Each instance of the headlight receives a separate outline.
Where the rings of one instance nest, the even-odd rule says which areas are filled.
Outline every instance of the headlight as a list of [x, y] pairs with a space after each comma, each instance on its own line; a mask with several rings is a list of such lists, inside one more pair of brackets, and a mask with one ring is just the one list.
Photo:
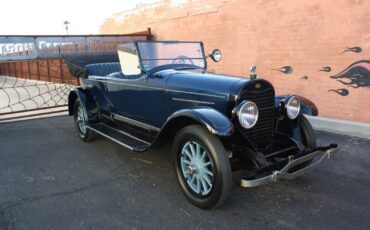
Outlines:
[[300, 102], [299, 98], [295, 96], [291, 96], [286, 104], [286, 111], [287, 115], [291, 120], [295, 119], [299, 115], [300, 109]]
[[256, 105], [256, 104], [250, 101], [244, 101], [239, 107], [238, 111], [237, 112], [239, 122], [243, 128], [249, 129], [253, 127], [257, 122], [258, 118], [258, 109]]

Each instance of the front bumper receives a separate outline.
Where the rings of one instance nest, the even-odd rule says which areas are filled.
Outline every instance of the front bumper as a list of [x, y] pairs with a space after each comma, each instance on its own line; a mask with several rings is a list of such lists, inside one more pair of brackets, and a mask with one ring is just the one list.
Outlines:
[[[300, 157], [293, 159], [293, 157], [290, 157], [288, 162], [282, 169], [274, 171], [266, 176], [260, 177], [255, 179], [251, 179], [241, 178], [241, 187], [254, 187], [273, 182], [283, 179], [291, 180], [316, 167], [325, 159], [329, 159], [332, 153], [336, 150], [337, 146], [336, 144], [331, 144], [330, 146], [317, 148], [306, 154]], [[311, 161], [309, 160], [313, 160], [313, 162], [304, 167], [294, 171], [291, 171], [292, 168], [306, 162]]]

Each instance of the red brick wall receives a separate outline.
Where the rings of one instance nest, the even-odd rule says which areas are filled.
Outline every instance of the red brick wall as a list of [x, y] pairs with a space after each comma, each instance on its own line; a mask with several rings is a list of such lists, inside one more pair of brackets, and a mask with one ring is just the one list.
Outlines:
[[[370, 123], [370, 68], [366, 61], [361, 64], [366, 68], [359, 71], [355, 69], [350, 73], [343, 74], [348, 77], [354, 77], [355, 81], [348, 85], [351, 79], [343, 78], [341, 82], [329, 77], [339, 73], [356, 61], [365, 60], [370, 60], [370, 1], [361, 0], [206, 0], [180, 1], [176, 0], [166, 0], [166, 1], [139, 9], [114, 15], [105, 21], [101, 28], [101, 33], [129, 33], [150, 27], [156, 39], [203, 40], [207, 51], [219, 47], [223, 53], [223, 60], [219, 63], [210, 63], [209, 68], [221, 73], [248, 76], [249, 66], [254, 63], [257, 65], [258, 75], [273, 83], [278, 94], [297, 94], [307, 97], [317, 104], [321, 116], [366, 122]], [[288, 75], [274, 69], [290, 65], [294, 71]], [[358, 47], [344, 53], [347, 47]], [[326, 71], [318, 71], [323, 67], [330, 67]], [[343, 96], [333, 90], [341, 89]]]

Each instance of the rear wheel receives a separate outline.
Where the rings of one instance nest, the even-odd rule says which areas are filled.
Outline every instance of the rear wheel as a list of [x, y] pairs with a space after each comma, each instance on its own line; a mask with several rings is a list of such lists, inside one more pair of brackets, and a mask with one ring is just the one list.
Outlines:
[[87, 128], [87, 114], [84, 106], [80, 103], [79, 99], [76, 99], [74, 106], [74, 120], [75, 126], [77, 133], [81, 140], [85, 141], [87, 142], [91, 140], [93, 134], [91, 130]]
[[219, 139], [202, 126], [198, 125], [192, 125], [186, 127], [179, 131], [175, 138], [172, 153], [175, 171], [182, 190], [186, 198], [193, 204], [199, 208], [206, 209], [214, 208], [223, 204], [228, 197], [230, 193], [232, 185], [232, 177], [230, 163], [223, 145]]

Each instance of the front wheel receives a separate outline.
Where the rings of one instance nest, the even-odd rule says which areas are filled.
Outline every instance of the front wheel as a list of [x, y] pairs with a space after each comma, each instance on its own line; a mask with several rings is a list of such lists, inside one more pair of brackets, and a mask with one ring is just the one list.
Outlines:
[[[316, 137], [313, 129], [310, 123], [306, 117], [302, 115], [299, 119], [300, 119], [300, 125], [302, 142], [305, 146], [311, 149], [313, 149], [317, 147], [316, 141]], [[298, 165], [294, 167], [293, 167], [289, 170], [290, 172], [298, 170], [308, 166], [309, 165], [314, 161], [312, 159]]]
[[316, 142], [316, 138], [313, 127], [312, 126], [306, 117], [302, 115], [300, 118], [300, 124], [302, 140], [303, 144], [308, 147], [312, 149], [316, 148], [317, 146]]
[[219, 138], [213, 135], [206, 129], [202, 126], [198, 125], [192, 125], [184, 128], [179, 131], [175, 138], [172, 152], [173, 162], [177, 177], [184, 195], [191, 203], [200, 208], [205, 209], [215, 208], [223, 204], [228, 197], [230, 193], [232, 185], [232, 177], [230, 163], [225, 149]]

